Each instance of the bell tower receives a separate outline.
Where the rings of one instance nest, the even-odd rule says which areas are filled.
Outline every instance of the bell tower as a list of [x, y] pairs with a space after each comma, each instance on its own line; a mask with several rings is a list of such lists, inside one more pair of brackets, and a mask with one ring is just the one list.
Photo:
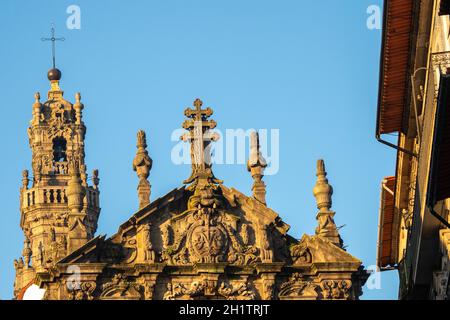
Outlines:
[[75, 250], [93, 238], [95, 232], [100, 211], [99, 203], [98, 170], [94, 170], [89, 180], [85, 160], [85, 140], [86, 128], [82, 119], [82, 114], [84, 106], [81, 102], [81, 95], [77, 93], [73, 104], [64, 99], [60, 85], [61, 71], [53, 67], [48, 73], [50, 88], [46, 102], [40, 103], [40, 93], [35, 93], [35, 101], [32, 107], [32, 117], [28, 131], [29, 143], [32, 153], [32, 177], [27, 170], [23, 171], [22, 178], [22, 186], [20, 192], [20, 207], [21, 215], [20, 224], [25, 236], [24, 242], [23, 257], [15, 261], [16, 273], [16, 289], [20, 289], [41, 269], [46, 269], [70, 252]]

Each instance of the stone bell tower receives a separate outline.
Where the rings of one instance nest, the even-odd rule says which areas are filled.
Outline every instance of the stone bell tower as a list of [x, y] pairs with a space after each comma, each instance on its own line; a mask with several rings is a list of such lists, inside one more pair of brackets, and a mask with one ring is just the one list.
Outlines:
[[25, 235], [23, 257], [15, 261], [16, 273], [16, 289], [23, 287], [39, 270], [47, 268], [69, 253], [77, 249], [92, 238], [97, 228], [97, 223], [100, 211], [99, 203], [98, 170], [93, 170], [92, 177], [88, 178], [85, 160], [84, 144], [86, 129], [82, 119], [82, 113], [84, 106], [81, 102], [81, 96], [77, 92], [74, 105], [64, 99], [59, 83], [62, 73], [55, 67], [48, 72], [50, 88], [46, 102], [40, 103], [40, 93], [35, 93], [35, 101], [32, 107], [33, 116], [28, 129], [29, 144], [32, 151], [32, 177], [27, 170], [23, 171], [22, 186], [20, 192], [20, 204], [21, 216], [20, 225]]

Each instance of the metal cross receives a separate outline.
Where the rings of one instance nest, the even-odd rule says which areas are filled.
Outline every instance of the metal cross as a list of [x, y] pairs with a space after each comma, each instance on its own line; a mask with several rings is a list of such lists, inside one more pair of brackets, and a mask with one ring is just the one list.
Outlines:
[[52, 55], [53, 67], [54, 69], [56, 64], [55, 61], [55, 42], [58, 41], [65, 41], [65, 39], [64, 37], [56, 38], [55, 35], [55, 30], [53, 25], [52, 24], [51, 33], [51, 38], [41, 38], [41, 41], [52, 41]]

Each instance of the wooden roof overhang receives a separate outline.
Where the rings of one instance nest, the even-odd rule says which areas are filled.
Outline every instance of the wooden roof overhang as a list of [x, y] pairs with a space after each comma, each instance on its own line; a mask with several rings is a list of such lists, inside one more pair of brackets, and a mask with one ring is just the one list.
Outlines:
[[378, 98], [376, 135], [403, 131], [403, 122], [409, 84], [409, 74], [411, 43], [414, 23], [413, 19], [414, 7], [414, 0], [384, 0], [384, 7], [382, 45], [380, 63], [379, 94]]
[[379, 226], [377, 258], [377, 266], [382, 270], [390, 267], [394, 267], [397, 263], [397, 259], [394, 247], [396, 244], [395, 235], [398, 231], [395, 225], [395, 221], [394, 217], [395, 211], [394, 197], [393, 190], [395, 190], [396, 179], [395, 176], [385, 178], [382, 184], [381, 195], [381, 201], [379, 217]]

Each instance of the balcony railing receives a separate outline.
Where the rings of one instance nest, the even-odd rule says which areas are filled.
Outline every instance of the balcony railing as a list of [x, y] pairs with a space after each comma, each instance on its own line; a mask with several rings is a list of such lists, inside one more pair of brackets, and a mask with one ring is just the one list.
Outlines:
[[56, 174], [68, 174], [68, 162], [64, 162], [66, 161], [62, 162], [53, 162], [53, 173]]
[[[23, 199], [22, 208], [27, 208], [39, 204], [58, 204], [67, 205], [68, 199], [66, 193], [66, 187], [56, 186], [45, 186], [47, 187], [32, 188], [25, 191], [23, 195]], [[93, 208], [99, 208], [99, 195], [98, 191], [93, 189], [89, 187], [90, 188], [86, 188], [86, 195], [85, 200], [88, 207]]]

